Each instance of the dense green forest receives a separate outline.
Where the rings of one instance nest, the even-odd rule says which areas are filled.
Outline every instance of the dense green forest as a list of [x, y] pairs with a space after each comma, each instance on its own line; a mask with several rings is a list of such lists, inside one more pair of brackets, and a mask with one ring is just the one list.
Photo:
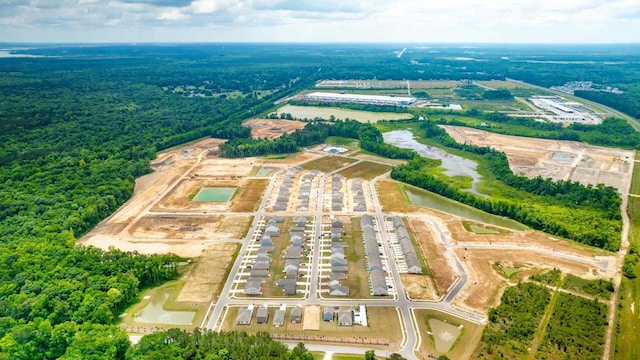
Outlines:
[[559, 292], [553, 313], [546, 329], [544, 338], [538, 350], [538, 358], [595, 359], [601, 359], [603, 354], [605, 330], [607, 326], [607, 306], [596, 300], [588, 300], [581, 297]]
[[235, 139], [220, 145], [220, 156], [234, 158], [286, 153], [294, 152], [303, 147], [319, 144], [323, 142], [330, 136], [337, 136], [359, 140], [362, 149], [393, 159], [411, 159], [417, 155], [414, 151], [403, 149], [384, 143], [381, 132], [371, 124], [350, 120], [344, 121], [338, 120], [330, 122], [316, 122], [307, 124], [304, 128], [272, 140], [260, 139]]
[[254, 335], [239, 332], [219, 333], [211, 331], [203, 332], [197, 329], [191, 334], [179, 329], [171, 329], [166, 331], [145, 336], [133, 347], [126, 359], [139, 360], [172, 359], [195, 360], [226, 360], [230, 359], [237, 360], [269, 359], [276, 360], [314, 360], [312, 356], [301, 343], [290, 352], [284, 344], [272, 340], [267, 332]]
[[530, 283], [524, 283], [506, 289], [501, 299], [501, 305], [489, 310], [489, 322], [483, 333], [481, 342], [476, 351], [476, 358], [493, 359], [497, 356], [509, 358], [525, 358], [529, 350], [530, 344], [539, 325], [546, 308], [550, 300], [550, 293], [546, 288]]

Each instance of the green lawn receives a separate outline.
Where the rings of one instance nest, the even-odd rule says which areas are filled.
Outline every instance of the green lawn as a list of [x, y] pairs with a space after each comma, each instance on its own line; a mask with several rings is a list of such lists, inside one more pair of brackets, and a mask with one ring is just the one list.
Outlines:
[[340, 171], [340, 174], [348, 178], [361, 178], [365, 180], [370, 180], [382, 174], [391, 170], [391, 166], [367, 161], [363, 161]]

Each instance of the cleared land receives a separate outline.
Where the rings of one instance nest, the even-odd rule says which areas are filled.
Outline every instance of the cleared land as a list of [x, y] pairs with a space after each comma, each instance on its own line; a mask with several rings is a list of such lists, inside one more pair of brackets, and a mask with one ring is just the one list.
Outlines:
[[624, 192], [628, 187], [631, 180], [631, 162], [634, 158], [633, 151], [593, 146], [578, 142], [542, 139], [501, 135], [470, 128], [451, 126], [442, 126], [457, 142], [480, 146], [489, 146], [503, 152], [507, 155], [512, 171], [516, 174], [524, 175], [531, 178], [538, 176], [555, 180], [568, 180], [577, 181], [585, 185], [589, 184], [596, 185], [600, 183], [615, 187]]
[[309, 170], [316, 170], [328, 173], [358, 161], [353, 159], [337, 156], [326, 156], [306, 163], [302, 165], [303, 168]]
[[202, 216], [154, 215], [150, 215], [142, 218], [131, 227], [130, 233], [132, 237], [131, 241], [139, 242], [148, 241], [156, 241], [160, 239], [180, 241], [181, 240], [215, 240], [240, 239], [244, 237], [250, 222], [251, 216], [222, 216], [218, 215], [206, 216]]
[[252, 333], [267, 331], [277, 340], [292, 342], [302, 341], [306, 343], [321, 343], [363, 345], [368, 347], [395, 350], [399, 347], [402, 337], [402, 333], [397, 311], [394, 307], [377, 307], [367, 307], [368, 327], [358, 326], [339, 326], [337, 321], [327, 322], [321, 320], [322, 312], [318, 312], [316, 317], [319, 322], [319, 330], [303, 330], [304, 318], [310, 314], [305, 307], [303, 314], [303, 323], [291, 323], [290, 318], [291, 308], [287, 308], [285, 315], [285, 322], [283, 326], [273, 327], [272, 320], [277, 307], [269, 307], [269, 320], [267, 324], [257, 324], [255, 311], [250, 325], [236, 325], [236, 319], [238, 307], [230, 307], [223, 321], [222, 331], [244, 331]]
[[239, 244], [215, 244], [204, 250], [202, 254], [195, 262], [187, 273], [182, 278], [186, 283], [178, 295], [176, 300], [179, 302], [209, 302], [217, 298], [226, 281], [229, 270], [235, 259], [240, 246]]
[[413, 115], [406, 113], [382, 112], [374, 112], [328, 107], [304, 106], [285, 105], [277, 110], [277, 113], [290, 113], [294, 118], [301, 119], [313, 119], [317, 117], [328, 119], [333, 115], [336, 119], [347, 119], [356, 120], [362, 122], [375, 122], [381, 120], [412, 119]]
[[386, 165], [367, 161], [363, 161], [340, 171], [339, 173], [348, 178], [361, 178], [365, 180], [370, 180], [382, 174], [391, 170], [391, 166]]
[[[430, 280], [435, 291], [431, 292], [425, 291], [418, 294], [413, 294], [412, 298], [425, 300], [436, 299], [440, 296], [444, 295], [455, 279], [459, 275], [454, 269], [454, 261], [448, 254], [443, 243], [437, 240], [430, 227], [422, 220], [413, 218], [408, 220], [408, 231], [412, 233], [427, 264], [429, 276], [425, 275], [418, 275]], [[405, 282], [403, 278], [403, 286], [413, 289], [416, 286], [410, 282]]]
[[298, 129], [303, 129], [306, 123], [297, 121], [274, 119], [251, 119], [243, 122], [243, 126], [251, 127], [251, 136], [254, 138], [264, 138], [273, 139], [292, 132]]
[[[317, 88], [345, 88], [368, 89], [406, 89], [407, 85], [407, 81], [397, 80], [323, 80], [316, 85]], [[412, 89], [429, 89], [450, 88], [458, 86], [463, 82], [450, 80], [436, 80], [432, 81], [408, 81]]]

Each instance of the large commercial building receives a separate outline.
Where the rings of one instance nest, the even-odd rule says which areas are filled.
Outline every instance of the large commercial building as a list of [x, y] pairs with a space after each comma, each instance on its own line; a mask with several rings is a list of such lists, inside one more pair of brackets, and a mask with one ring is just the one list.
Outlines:
[[357, 103], [377, 105], [402, 106], [406, 106], [415, 102], [417, 98], [411, 97], [385, 96], [379, 95], [344, 94], [340, 93], [317, 92], [304, 95], [302, 98], [307, 101], [326, 102], [334, 102]]

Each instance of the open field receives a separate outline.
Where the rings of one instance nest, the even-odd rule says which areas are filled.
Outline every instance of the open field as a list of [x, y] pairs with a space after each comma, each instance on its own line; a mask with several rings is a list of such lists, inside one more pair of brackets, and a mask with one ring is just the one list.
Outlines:
[[307, 124], [303, 122], [278, 119], [251, 119], [243, 122], [243, 126], [251, 127], [251, 136], [254, 138], [265, 138], [272, 139], [277, 138], [284, 134], [291, 133], [297, 129], [301, 129]]
[[397, 349], [402, 338], [401, 328], [396, 307], [367, 307], [368, 327], [358, 326], [339, 326], [337, 320], [331, 322], [321, 321], [322, 312], [318, 313], [320, 330], [303, 330], [304, 319], [307, 315], [307, 309], [303, 309], [303, 323], [291, 323], [290, 318], [290, 306], [286, 310], [284, 326], [274, 327], [272, 321], [276, 307], [269, 307], [269, 320], [267, 324], [257, 324], [255, 312], [250, 325], [237, 325], [235, 321], [237, 315], [238, 307], [230, 307], [223, 321], [222, 331], [244, 331], [252, 333], [267, 331], [277, 340], [292, 342], [302, 341], [306, 343], [312, 343], [316, 342], [338, 344], [362, 344], [368, 347], [392, 350]]
[[209, 302], [217, 298], [226, 281], [229, 270], [235, 260], [237, 253], [240, 248], [240, 244], [228, 243], [223, 244], [214, 244], [207, 248], [182, 278], [186, 282], [176, 299], [178, 302]]
[[600, 183], [615, 187], [624, 192], [631, 180], [631, 169], [630, 162], [634, 158], [633, 151], [593, 146], [578, 142], [541, 139], [501, 135], [470, 128], [451, 126], [442, 126], [457, 142], [480, 146], [489, 146], [506, 153], [512, 170], [516, 174], [524, 175], [531, 178], [538, 176], [555, 180], [570, 180], [593, 185]]
[[[418, 352], [421, 358], [427, 359], [430, 354], [437, 356], [444, 354], [449, 358], [454, 360], [461, 359], [470, 359], [476, 345], [479, 342], [482, 335], [483, 326], [475, 324], [441, 312], [433, 310], [415, 310], [414, 313], [421, 339], [421, 345]], [[428, 333], [433, 331], [428, 325], [428, 321], [432, 319], [438, 320], [461, 328], [460, 334], [449, 351], [445, 353], [437, 352], [433, 335]]]
[[258, 207], [265, 190], [269, 183], [269, 179], [248, 179], [244, 185], [240, 187], [232, 200], [231, 211], [234, 212], [251, 212], [256, 211]]
[[[204, 299], [197, 301], [180, 301], [177, 299], [185, 285], [185, 280], [181, 279], [176, 281], [171, 281], [157, 287], [144, 291], [141, 295], [142, 300], [136, 304], [127, 309], [121, 317], [122, 321], [121, 325], [127, 332], [142, 333], [151, 333], [156, 332], [158, 328], [163, 329], [175, 328], [190, 329], [199, 326], [210, 303]], [[149, 307], [156, 305], [150, 314], [143, 317], [138, 317], [149, 311]], [[150, 318], [150, 322], [143, 321]]]
[[533, 88], [523, 84], [509, 81], [495, 80], [490, 80], [488, 81], [474, 81], [474, 83], [494, 89], [510, 89], [508, 90], [520, 88], [532, 89]]
[[353, 163], [357, 160], [338, 156], [326, 156], [306, 163], [302, 165], [303, 168], [309, 170], [316, 170], [328, 173]]
[[361, 150], [350, 154], [350, 156], [358, 158], [365, 160], [369, 160], [375, 162], [380, 162], [394, 166], [395, 165], [400, 165], [408, 162], [405, 160], [400, 160], [385, 158], [379, 156], [375, 154], [369, 152], [365, 150]]
[[290, 113], [294, 118], [301, 119], [313, 119], [317, 117], [328, 119], [333, 115], [337, 119], [347, 119], [356, 120], [362, 122], [375, 122], [381, 120], [412, 119], [413, 115], [406, 113], [382, 112], [373, 112], [329, 107], [303, 106], [285, 105], [277, 110], [278, 113]]
[[361, 178], [365, 180], [370, 180], [386, 172], [392, 170], [390, 166], [367, 161], [364, 161], [357, 164], [351, 166], [339, 172], [341, 174], [347, 178]]

